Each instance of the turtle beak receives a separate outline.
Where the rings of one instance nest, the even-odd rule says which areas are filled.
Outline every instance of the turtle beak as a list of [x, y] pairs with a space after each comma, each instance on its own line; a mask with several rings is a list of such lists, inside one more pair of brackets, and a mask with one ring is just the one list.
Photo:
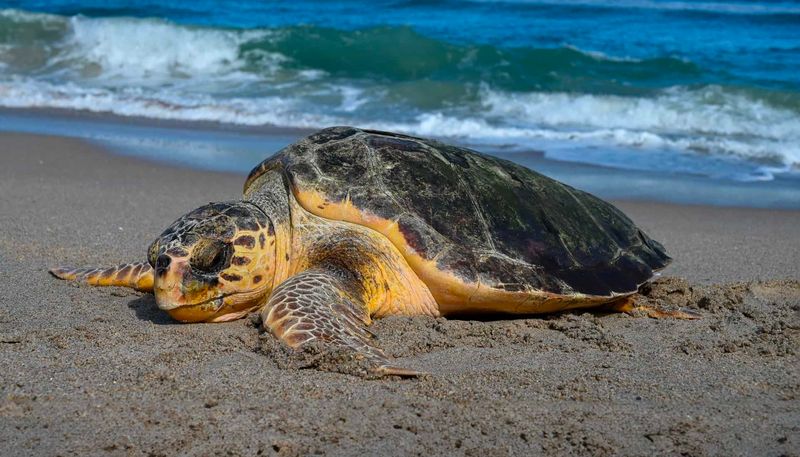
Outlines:
[[154, 293], [157, 305], [161, 310], [168, 311], [176, 308], [185, 304], [182, 289], [183, 276], [189, 267], [187, 259], [174, 259], [170, 256], [166, 254], [162, 254], [157, 258], [155, 266], [154, 285]]
[[166, 311], [175, 320], [186, 323], [201, 322], [213, 322], [223, 305], [224, 297], [217, 297], [207, 302], [190, 305], [179, 305]]
[[175, 257], [168, 254], [162, 254], [157, 258], [154, 279], [154, 293], [157, 305], [175, 319], [182, 322], [201, 322], [213, 320], [223, 307], [225, 299], [213, 285], [196, 277], [190, 267], [188, 257]]

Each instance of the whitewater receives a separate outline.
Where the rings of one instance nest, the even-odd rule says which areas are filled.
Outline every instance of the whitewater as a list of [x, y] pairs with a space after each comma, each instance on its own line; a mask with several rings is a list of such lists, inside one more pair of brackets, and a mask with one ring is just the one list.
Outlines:
[[[697, 173], [717, 178], [751, 181], [772, 179], [775, 175], [800, 171], [800, 95], [792, 72], [779, 69], [765, 76], [762, 68], [748, 73], [739, 61], [716, 69], [701, 52], [646, 53], [626, 45], [592, 48], [579, 40], [546, 43], [505, 41], [494, 37], [467, 43], [459, 35], [402, 24], [352, 24], [343, 28], [286, 19], [285, 23], [254, 26], [230, 18], [226, 24], [195, 23], [175, 12], [164, 17], [138, 17], [130, 11], [48, 12], [0, 9], [0, 106], [8, 108], [56, 108], [160, 119], [311, 128], [345, 124], [437, 137], [486, 148], [516, 151], [541, 150], [551, 158], [625, 168]], [[756, 15], [792, 23], [800, 13], [789, 7], [706, 4], [683, 8], [677, 2], [637, 2], [638, 8], [722, 15], [722, 20], [739, 20], [741, 15]], [[794, 49], [784, 43], [772, 43], [779, 55], [800, 53], [800, 41]], [[597, 2], [573, 2], [572, 8], [598, 8]], [[544, 8], [555, 8], [547, 2], [532, 2]]]

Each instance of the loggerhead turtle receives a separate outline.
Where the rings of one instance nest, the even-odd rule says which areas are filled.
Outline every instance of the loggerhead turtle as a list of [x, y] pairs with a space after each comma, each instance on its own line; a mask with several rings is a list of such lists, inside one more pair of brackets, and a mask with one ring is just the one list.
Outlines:
[[227, 322], [259, 309], [264, 327], [288, 346], [296, 349], [312, 341], [347, 351], [364, 358], [375, 373], [413, 376], [414, 372], [395, 366], [376, 344], [367, 328], [372, 319], [390, 315], [426, 315], [433, 316], [549, 313], [568, 309], [604, 306], [623, 311], [631, 309], [631, 295], [671, 260], [662, 246], [637, 228], [621, 211], [605, 201], [506, 160], [438, 142], [399, 134], [345, 127], [323, 129], [287, 147], [254, 168], [245, 182], [243, 200], [204, 205], [175, 221], [149, 247], [147, 263], [132, 263], [106, 269], [55, 268], [50, 271], [60, 279], [81, 280], [97, 286], [123, 286], [154, 293], [157, 306], [181, 322]]

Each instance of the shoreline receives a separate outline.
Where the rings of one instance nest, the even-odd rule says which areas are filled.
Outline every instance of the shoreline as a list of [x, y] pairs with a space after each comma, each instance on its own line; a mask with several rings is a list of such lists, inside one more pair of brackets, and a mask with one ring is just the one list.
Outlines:
[[[91, 141], [114, 153], [174, 164], [193, 169], [229, 172], [246, 175], [253, 166], [269, 155], [315, 130], [272, 126], [254, 127], [220, 123], [164, 120], [60, 109], [17, 109], [1, 108], [0, 113], [0, 132], [15, 132], [72, 137]], [[466, 144], [471, 148], [522, 164], [539, 172], [606, 199], [737, 208], [800, 209], [800, 175], [778, 175], [771, 181], [738, 181], [697, 175], [616, 168], [591, 163], [563, 161], [547, 157], [543, 151], [509, 151]]]
[[664, 244], [675, 261], [640, 299], [658, 306], [683, 306], [703, 315], [701, 320], [689, 321], [584, 312], [491, 321], [396, 317], [376, 320], [371, 329], [383, 348], [403, 365], [429, 373], [418, 379], [366, 380], [313, 368], [326, 362], [302, 360], [288, 365], [270, 335], [259, 331], [249, 319], [217, 324], [177, 324], [157, 308], [151, 295], [114, 288], [94, 288], [55, 280], [46, 269], [57, 264], [106, 265], [142, 259], [151, 240], [177, 217], [205, 202], [239, 199], [244, 178], [236, 174], [188, 169], [111, 153], [93, 143], [72, 138], [0, 132], [0, 269], [4, 276], [0, 288], [0, 404], [0, 455], [21, 455], [374, 455], [379, 457], [421, 453], [427, 455], [789, 455], [800, 447], [797, 359], [800, 293], [797, 234], [800, 211], [724, 208], [615, 201], [646, 232]]

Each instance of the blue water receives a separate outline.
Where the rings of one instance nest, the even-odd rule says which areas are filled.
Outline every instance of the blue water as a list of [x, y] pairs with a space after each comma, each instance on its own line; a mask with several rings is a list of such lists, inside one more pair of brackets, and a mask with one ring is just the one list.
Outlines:
[[618, 1], [338, 1], [334, 2], [90, 1], [0, 1], [0, 108], [60, 108], [160, 119], [311, 128], [335, 124], [352, 124], [437, 137], [486, 150], [516, 153], [537, 149], [550, 159], [599, 165], [612, 169], [702, 177], [712, 181], [738, 183], [797, 182], [800, 161], [800, 2], [622, 0]]

